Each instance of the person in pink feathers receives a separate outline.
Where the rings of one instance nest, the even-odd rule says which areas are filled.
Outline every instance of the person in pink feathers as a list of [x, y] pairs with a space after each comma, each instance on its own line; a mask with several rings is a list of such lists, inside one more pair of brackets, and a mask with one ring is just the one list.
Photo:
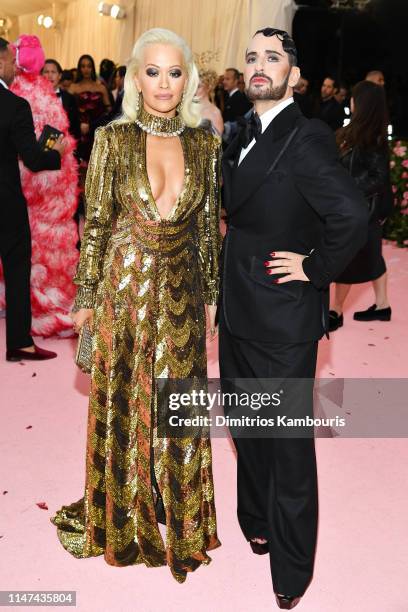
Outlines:
[[[77, 163], [73, 154], [76, 144], [75, 140], [69, 133], [69, 125], [67, 115], [56, 95], [50, 82], [40, 74], [45, 58], [39, 39], [35, 36], [21, 35], [13, 46], [16, 54], [17, 75], [10, 90], [17, 95], [27, 100], [31, 107], [37, 140], [47, 124], [63, 132], [67, 146], [59, 171], [45, 171], [33, 173], [20, 163], [21, 178], [24, 195], [27, 201], [32, 240], [31, 297], [32, 315], [32, 334], [47, 337], [54, 335], [64, 337], [73, 336], [72, 321], [69, 315], [75, 295], [76, 290], [72, 280], [76, 270], [78, 255], [76, 244], [78, 240], [77, 226], [73, 219], [77, 204]], [[4, 286], [2, 272], [0, 269], [0, 311], [4, 306]]]

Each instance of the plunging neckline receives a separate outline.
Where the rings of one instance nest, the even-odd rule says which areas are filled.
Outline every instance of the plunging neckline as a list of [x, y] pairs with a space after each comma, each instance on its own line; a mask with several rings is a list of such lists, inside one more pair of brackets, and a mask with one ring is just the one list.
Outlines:
[[180, 142], [182, 150], [184, 167], [184, 176], [181, 190], [174, 203], [171, 207], [167, 216], [166, 217], [162, 217], [155, 199], [153, 195], [147, 168], [147, 132], [142, 131], [144, 142], [142, 147], [144, 152], [143, 157], [143, 169], [148, 197], [152, 211], [159, 221], [164, 222], [169, 221], [177, 209], [183, 196], [187, 186], [187, 182], [188, 156], [186, 144], [184, 140], [184, 132], [179, 135]]

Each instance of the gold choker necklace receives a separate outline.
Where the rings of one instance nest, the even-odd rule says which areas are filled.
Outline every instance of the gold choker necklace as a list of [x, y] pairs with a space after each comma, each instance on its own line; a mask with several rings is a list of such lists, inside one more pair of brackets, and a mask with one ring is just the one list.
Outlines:
[[180, 135], [186, 127], [180, 115], [170, 118], [153, 115], [149, 113], [141, 106], [137, 119], [135, 120], [137, 125], [144, 131], [155, 136], [168, 137], [174, 137]]

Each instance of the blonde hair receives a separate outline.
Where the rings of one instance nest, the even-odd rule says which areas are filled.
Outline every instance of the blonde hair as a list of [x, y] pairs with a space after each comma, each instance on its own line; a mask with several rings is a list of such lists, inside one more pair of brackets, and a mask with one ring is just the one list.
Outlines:
[[192, 127], [197, 127], [201, 122], [200, 106], [194, 99], [199, 82], [198, 70], [194, 62], [192, 53], [185, 40], [173, 32], [169, 30], [161, 28], [153, 28], [143, 33], [135, 43], [127, 69], [124, 82], [124, 94], [122, 106], [123, 113], [118, 122], [135, 121], [138, 115], [139, 109], [139, 101], [141, 97], [137, 89], [134, 77], [140, 67], [145, 47], [154, 44], [167, 44], [178, 48], [182, 51], [184, 60], [185, 67], [187, 71], [187, 81], [183, 96], [183, 101], [179, 112], [181, 117], [187, 126]]
[[199, 78], [202, 83], [208, 88], [210, 95], [214, 92], [216, 86], [219, 78], [216, 71], [212, 69], [199, 69]]

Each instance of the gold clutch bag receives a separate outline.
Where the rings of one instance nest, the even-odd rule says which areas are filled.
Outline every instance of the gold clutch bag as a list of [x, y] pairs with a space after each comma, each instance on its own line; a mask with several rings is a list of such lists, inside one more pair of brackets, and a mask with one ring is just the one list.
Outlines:
[[91, 372], [92, 352], [92, 335], [90, 327], [88, 323], [89, 322], [85, 322], [81, 329], [79, 333], [77, 348], [76, 352], [75, 361], [78, 367], [84, 372], [89, 374]]

